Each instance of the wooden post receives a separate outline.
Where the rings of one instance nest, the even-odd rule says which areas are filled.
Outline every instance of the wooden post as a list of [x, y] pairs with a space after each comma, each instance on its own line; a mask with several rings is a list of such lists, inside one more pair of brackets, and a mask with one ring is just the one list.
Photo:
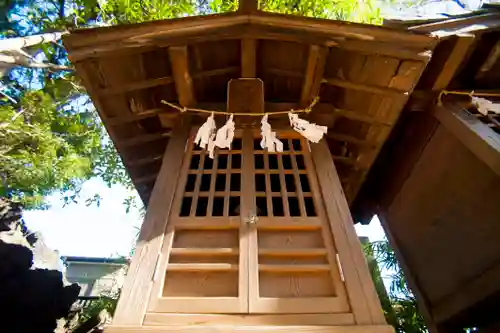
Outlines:
[[241, 78], [256, 78], [256, 48], [257, 40], [245, 38], [241, 40]]
[[165, 230], [172, 203], [180, 169], [183, 155], [189, 131], [190, 121], [185, 118], [174, 129], [163, 158], [162, 165], [154, 186], [145, 219], [141, 229], [135, 252], [122, 290], [113, 321], [113, 325], [141, 325], [145, 314], [152, 285], [152, 277], [154, 273], [162, 244]]
[[238, 11], [242, 13], [246, 13], [249, 14], [253, 12], [257, 12], [258, 10], [258, 0], [239, 0], [239, 4]]
[[329, 221], [339, 256], [342, 269], [345, 277], [346, 289], [354, 316], [357, 324], [385, 324], [385, 319], [370, 274], [359, 240], [355, 232], [353, 221], [350, 212], [330, 151], [324, 139], [317, 144], [311, 144], [311, 150], [312, 158], [316, 169], [325, 206], [326, 213]]

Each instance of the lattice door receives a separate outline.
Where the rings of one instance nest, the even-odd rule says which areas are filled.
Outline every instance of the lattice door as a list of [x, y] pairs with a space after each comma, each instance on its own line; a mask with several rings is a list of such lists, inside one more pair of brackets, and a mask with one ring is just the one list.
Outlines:
[[280, 138], [284, 144], [284, 152], [278, 154], [265, 152], [259, 147], [260, 139], [254, 138], [247, 149], [252, 151], [251, 157], [252, 161], [244, 171], [246, 177], [251, 177], [253, 186], [249, 191], [254, 199], [258, 220], [250, 226], [249, 233], [249, 274], [249, 300], [251, 313], [321, 313], [350, 312], [330, 230], [324, 211], [317, 178], [309, 152], [308, 142], [295, 135], [280, 134]]
[[349, 312], [349, 309], [332, 239], [324, 212], [315, 172], [309, 153], [307, 142], [294, 135], [279, 134], [285, 145], [285, 152], [278, 154], [265, 153], [260, 147], [259, 133], [251, 130], [238, 131], [231, 150], [219, 150], [213, 160], [189, 141], [187, 145], [180, 177], [167, 227], [162, 253], [158, 261], [148, 312], [205, 313], [322, 313]]
[[191, 142], [187, 145], [178, 187], [169, 219], [161, 256], [159, 260], [148, 311], [152, 312], [205, 313], [237, 313], [248, 312], [248, 245], [245, 225], [240, 218], [242, 162], [241, 138], [235, 138], [232, 151], [220, 150], [213, 160]]

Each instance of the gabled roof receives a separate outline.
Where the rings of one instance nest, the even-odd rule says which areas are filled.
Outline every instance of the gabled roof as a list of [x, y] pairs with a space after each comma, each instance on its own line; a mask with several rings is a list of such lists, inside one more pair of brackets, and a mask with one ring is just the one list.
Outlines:
[[161, 104], [162, 100], [189, 106], [225, 109], [228, 80], [241, 77], [258, 77], [264, 81], [266, 110], [281, 110], [304, 105], [319, 94], [320, 102], [309, 116], [313, 121], [329, 127], [328, 143], [349, 200], [353, 199], [397, 119], [425, 67], [438, 40], [423, 33], [369, 25], [253, 11], [194, 17], [112, 27], [78, 30], [64, 37], [64, 42], [70, 58], [96, 106], [103, 121], [143, 201], [147, 203], [159, 169], [162, 156], [178, 111]]

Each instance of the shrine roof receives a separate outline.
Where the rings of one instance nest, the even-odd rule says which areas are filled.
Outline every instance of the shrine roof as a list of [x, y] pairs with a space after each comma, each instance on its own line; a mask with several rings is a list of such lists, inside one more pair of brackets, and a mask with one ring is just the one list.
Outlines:
[[[268, 13], [257, 11], [192, 17], [128, 25], [77, 30], [64, 37], [64, 44], [74, 65], [97, 109], [143, 201], [148, 202], [172, 128], [180, 115], [178, 111], [163, 104], [161, 100], [193, 107], [225, 109], [228, 80], [243, 77], [259, 77], [265, 84], [265, 110], [280, 110], [308, 105], [318, 95], [319, 101], [307, 118], [319, 124], [329, 126], [327, 141], [349, 201], [353, 200], [427, 64], [439, 39], [423, 33], [370, 25]], [[271, 124], [279, 128], [280, 124], [271, 120]]]

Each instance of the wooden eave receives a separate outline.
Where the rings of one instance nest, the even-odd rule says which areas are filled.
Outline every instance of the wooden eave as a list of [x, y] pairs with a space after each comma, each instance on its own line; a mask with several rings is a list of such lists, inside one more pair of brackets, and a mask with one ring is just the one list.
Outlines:
[[[77, 30], [64, 37], [64, 44], [107, 129], [143, 201], [147, 203], [161, 163], [161, 158], [179, 113], [160, 102], [164, 100], [186, 106], [213, 109], [226, 109], [227, 81], [241, 77], [258, 77], [264, 81], [266, 110], [283, 110], [305, 106], [319, 94], [320, 102], [307, 117], [311, 120], [330, 127], [327, 140], [347, 196], [350, 201], [354, 199], [380, 149], [386, 140], [424, 69], [438, 40], [425, 34], [368, 25], [259, 12], [237, 13], [192, 17], [122, 26]], [[274, 128], [287, 127], [287, 119], [270, 119]], [[193, 116], [194, 124], [203, 120], [198, 116]]]

